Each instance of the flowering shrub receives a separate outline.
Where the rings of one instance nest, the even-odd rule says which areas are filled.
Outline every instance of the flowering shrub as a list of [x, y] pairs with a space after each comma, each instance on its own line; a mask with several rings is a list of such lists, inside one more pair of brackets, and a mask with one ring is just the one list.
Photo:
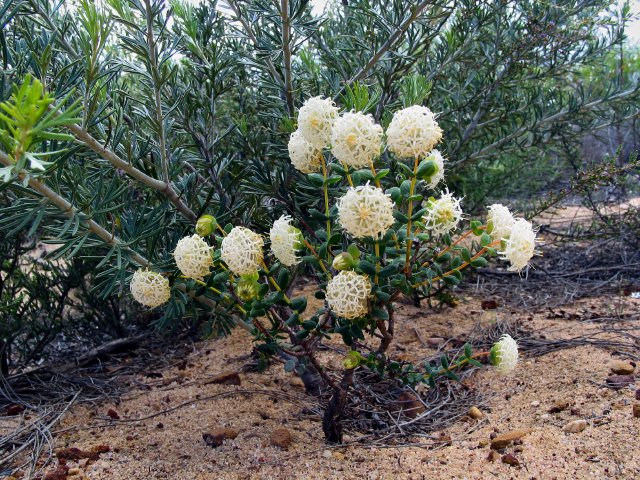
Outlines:
[[[303, 220], [284, 215], [274, 222], [269, 235], [270, 256], [264, 249], [265, 237], [243, 226], [221, 226], [210, 216], [204, 217], [197, 223], [196, 234], [179, 239], [174, 255], [178, 272], [236, 312], [238, 322], [254, 334], [259, 352], [265, 358], [282, 352], [288, 357], [285, 369], [300, 373], [312, 368], [335, 393], [326, 412], [324, 427], [328, 441], [341, 441], [339, 418], [355, 368], [370, 368], [382, 374], [388, 372], [411, 384], [422, 383], [433, 385], [437, 376], [446, 375], [456, 379], [454, 370], [467, 364], [480, 365], [477, 358], [487, 356], [501, 374], [515, 369], [518, 355], [516, 342], [506, 335], [490, 351], [474, 355], [468, 345], [462, 358], [452, 363], [445, 356], [440, 369], [423, 369], [392, 361], [385, 354], [395, 334], [394, 305], [400, 295], [423, 298], [442, 285], [458, 285], [465, 269], [487, 266], [487, 257], [498, 255], [509, 262], [509, 270], [522, 271], [535, 253], [535, 232], [529, 221], [515, 218], [504, 205], [490, 205], [486, 224], [474, 219], [461, 229], [465, 220], [460, 199], [446, 188], [437, 189], [444, 181], [445, 160], [439, 150], [433, 150], [443, 136], [434, 114], [425, 106], [414, 106], [396, 111], [386, 132], [388, 155], [383, 156], [382, 127], [370, 117], [354, 111], [340, 114], [333, 101], [314, 96], [303, 105], [298, 116], [299, 129], [292, 133], [289, 142], [290, 162], [316, 187], [324, 202], [324, 213], [316, 212], [325, 228], [312, 231]], [[331, 335], [339, 335], [350, 350], [345, 360], [343, 378], [339, 382], [325, 371], [315, 356], [321, 341]], [[151, 307], [168, 298], [168, 284], [146, 269], [134, 273], [131, 289], [136, 299]], [[316, 297], [325, 300], [323, 307], [309, 313], [305, 296], [291, 297], [293, 272], [300, 263], [317, 282]], [[392, 175], [388, 158], [392, 157], [398, 172]]]

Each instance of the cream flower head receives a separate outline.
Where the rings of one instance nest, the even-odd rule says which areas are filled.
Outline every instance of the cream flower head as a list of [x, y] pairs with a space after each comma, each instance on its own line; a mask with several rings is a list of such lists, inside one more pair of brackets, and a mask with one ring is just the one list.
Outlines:
[[189, 278], [200, 280], [206, 275], [208, 275], [213, 262], [211, 253], [212, 249], [203, 238], [196, 234], [183, 238], [178, 241], [173, 255], [177, 266], [183, 275]]
[[428, 156], [433, 158], [438, 168], [435, 174], [430, 177], [427, 187], [432, 190], [436, 188], [438, 184], [444, 180], [445, 172], [444, 163], [445, 159], [439, 150], [435, 149], [430, 152]]
[[508, 260], [511, 264], [509, 271], [519, 271], [527, 267], [535, 252], [535, 248], [536, 234], [531, 223], [524, 219], [516, 219], [513, 225], [509, 236], [505, 241], [505, 246], [503, 251], [499, 252], [502, 257]]
[[300, 259], [297, 255], [297, 251], [301, 248], [302, 244], [301, 239], [301, 231], [290, 223], [292, 219], [290, 216], [282, 215], [279, 219], [275, 221], [270, 231], [271, 249], [276, 258], [285, 266], [293, 266], [299, 263]]
[[330, 307], [335, 314], [346, 319], [356, 319], [365, 315], [368, 313], [368, 302], [371, 292], [371, 284], [368, 277], [357, 273], [351, 270], [346, 270], [340, 272], [329, 281], [326, 291], [326, 299]]
[[374, 237], [385, 233], [394, 222], [393, 215], [393, 200], [379, 188], [367, 184], [363, 186], [351, 187], [338, 201], [338, 221], [345, 230], [355, 238], [361, 238], [369, 236]]
[[144, 269], [138, 269], [133, 275], [130, 284], [130, 289], [134, 299], [143, 305], [152, 308], [156, 307], [165, 303], [170, 299], [170, 288], [168, 279], [164, 277], [159, 273]]
[[510, 236], [511, 230], [515, 222], [515, 219], [507, 207], [501, 204], [493, 204], [488, 207], [487, 227], [488, 227], [487, 231], [490, 235], [492, 240], [495, 241], [506, 239]]
[[460, 200], [447, 191], [442, 194], [440, 198], [435, 200], [430, 199], [427, 204], [427, 212], [424, 214], [423, 221], [427, 230], [431, 231], [435, 235], [441, 235], [446, 234], [455, 229], [462, 218], [463, 213], [460, 204]]
[[357, 112], [348, 112], [339, 117], [333, 125], [331, 136], [331, 146], [333, 155], [340, 161], [349, 166], [356, 169], [368, 166], [373, 159], [379, 155], [382, 145], [382, 139], [383, 131], [380, 125], [375, 124], [372, 116]]
[[387, 130], [387, 144], [390, 151], [401, 157], [419, 157], [426, 156], [440, 140], [442, 137], [442, 131], [435, 119], [435, 115], [426, 107], [416, 105], [401, 110], [395, 113]]
[[298, 128], [303, 137], [315, 147], [319, 149], [325, 148], [330, 143], [332, 127], [338, 115], [338, 109], [332, 100], [317, 96], [308, 99], [300, 109], [298, 116]]
[[509, 334], [503, 334], [497, 343], [496, 342], [490, 351], [490, 363], [495, 366], [499, 373], [504, 374], [508, 374], [516, 368], [519, 356], [517, 343]]
[[300, 130], [295, 130], [291, 135], [288, 145], [289, 156], [292, 164], [296, 169], [305, 174], [316, 172], [320, 170], [322, 163], [322, 151], [315, 147], [302, 136]]
[[246, 275], [255, 273], [260, 269], [263, 259], [263, 248], [264, 242], [262, 236], [245, 227], [238, 226], [233, 228], [227, 236], [222, 241], [221, 259], [224, 261], [231, 271], [237, 275]]

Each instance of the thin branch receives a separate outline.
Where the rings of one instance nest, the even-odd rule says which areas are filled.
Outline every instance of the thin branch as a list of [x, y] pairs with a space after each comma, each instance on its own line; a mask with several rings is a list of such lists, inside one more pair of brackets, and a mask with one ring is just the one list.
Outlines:
[[[119, 245], [125, 247], [129, 252], [131, 259], [143, 267], [150, 267], [151, 265], [147, 259], [124, 245], [124, 243], [115, 236], [93, 220], [88, 218], [79, 210], [64, 198], [44, 184], [34, 178], [30, 178], [28, 183], [30, 187], [41, 195], [47, 198], [63, 212], [68, 217], [73, 219], [77, 215], [82, 217], [86, 223], [88, 229], [100, 238], [107, 244], [111, 246], [115, 246]], [[10, 158], [4, 153], [0, 151], [0, 162], [6, 166], [10, 166], [14, 165]], [[25, 179], [25, 173], [18, 173], [18, 178]]]
[[149, 64], [153, 81], [156, 121], [158, 125], [158, 132], [163, 179], [166, 184], [170, 184], [169, 169], [169, 161], [167, 153], [166, 140], [166, 133], [164, 127], [164, 117], [162, 109], [161, 96], [160, 74], [157, 59], [157, 51], [153, 31], [153, 14], [149, 0], [144, 0], [146, 13], [147, 33], [147, 42], [149, 50]]
[[281, 7], [280, 11], [282, 22], [282, 39], [283, 59], [285, 78], [285, 82], [284, 86], [286, 102], [289, 115], [293, 117], [294, 111], [294, 103], [292, 87], [292, 82], [291, 59], [292, 54], [290, 46], [291, 40], [291, 19], [289, 16], [289, 4], [288, 0], [281, 0]]
[[180, 198], [178, 194], [173, 188], [170, 183], [167, 183], [150, 176], [139, 170], [128, 162], [119, 157], [116, 153], [101, 145], [98, 141], [79, 125], [75, 124], [66, 126], [75, 136], [79, 140], [96, 153], [109, 162], [116, 168], [123, 170], [131, 177], [149, 187], [163, 194], [176, 208], [184, 217], [193, 222], [197, 219], [196, 215]]
[[379, 48], [365, 66], [360, 69], [360, 71], [349, 80], [344, 85], [334, 98], [334, 101], [338, 101], [340, 97], [346, 90], [346, 88], [362, 78], [375, 66], [382, 57], [408, 29], [428, 5], [432, 4], [432, 1], [426, 0], [412, 8], [411, 13], [389, 37], [385, 43]]
[[[241, 10], [235, 0], [227, 0], [228, 4], [233, 11], [236, 16], [236, 21], [240, 22], [247, 36], [251, 41], [256, 48], [259, 48], [259, 43], [253, 32], [251, 26], [243, 15]], [[265, 61], [274, 78], [280, 85], [284, 85], [282, 75], [278, 72], [270, 58], [266, 57]]]

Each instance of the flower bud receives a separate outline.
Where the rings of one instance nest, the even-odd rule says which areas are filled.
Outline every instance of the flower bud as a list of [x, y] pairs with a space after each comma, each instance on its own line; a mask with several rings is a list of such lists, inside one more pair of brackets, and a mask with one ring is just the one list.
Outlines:
[[203, 237], [210, 235], [214, 232], [217, 226], [217, 222], [215, 218], [211, 215], [206, 214], [200, 217], [197, 221], [195, 230], [197, 234]]
[[355, 265], [354, 259], [350, 253], [346, 252], [342, 252], [334, 258], [332, 265], [333, 268], [337, 270], [347, 270], [352, 269]]
[[417, 171], [417, 177], [424, 180], [429, 180], [432, 176], [438, 172], [438, 166], [435, 160], [431, 159], [424, 159], [420, 164]]
[[241, 300], [245, 301], [249, 301], [255, 299], [258, 295], [259, 290], [260, 286], [257, 280], [259, 277], [257, 273], [253, 274], [242, 275], [238, 281], [236, 287], [236, 291], [237, 295]]
[[343, 365], [345, 369], [353, 369], [359, 366], [360, 362], [364, 359], [360, 353], [356, 351], [349, 351], [346, 357], [343, 361]]

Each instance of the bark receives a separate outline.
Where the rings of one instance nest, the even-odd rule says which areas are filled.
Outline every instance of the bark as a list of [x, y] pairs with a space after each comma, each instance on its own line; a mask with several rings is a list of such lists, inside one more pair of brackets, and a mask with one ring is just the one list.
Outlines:
[[343, 439], [343, 430], [341, 422], [347, 402], [348, 395], [348, 391], [353, 381], [354, 369], [346, 370], [340, 383], [334, 387], [334, 392], [326, 408], [323, 420], [323, 429], [325, 436], [326, 443], [342, 443]]

